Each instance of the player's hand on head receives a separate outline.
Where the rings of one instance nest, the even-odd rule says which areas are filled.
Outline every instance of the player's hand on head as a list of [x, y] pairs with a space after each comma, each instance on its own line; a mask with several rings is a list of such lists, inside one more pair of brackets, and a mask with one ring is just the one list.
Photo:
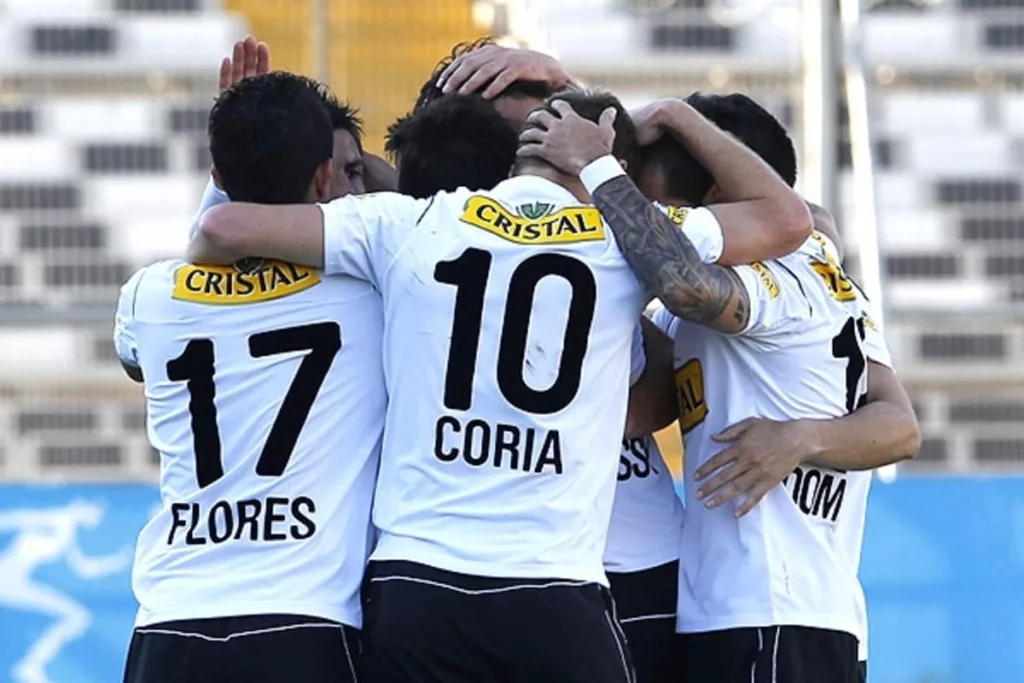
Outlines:
[[440, 75], [436, 85], [446, 94], [457, 92], [461, 94], [479, 93], [486, 99], [492, 99], [499, 96], [513, 83], [520, 80], [540, 81], [547, 83], [556, 89], [576, 84], [557, 59], [538, 52], [495, 45], [486, 45], [462, 55], [453, 61]]
[[583, 168], [593, 161], [612, 152], [615, 137], [614, 124], [616, 113], [614, 108], [605, 109], [596, 124], [578, 115], [566, 101], [556, 100], [551, 105], [553, 112], [540, 108], [528, 117], [525, 130], [520, 134], [518, 156], [525, 158], [538, 158], [571, 175], [578, 175]]
[[655, 101], [629, 111], [637, 131], [637, 143], [642, 147], [653, 143], [667, 133], [664, 123], [664, 115], [669, 108], [680, 103], [678, 100], [664, 99]]
[[700, 485], [697, 496], [708, 509], [718, 508], [736, 499], [735, 516], [740, 517], [750, 512], [764, 496], [786, 479], [800, 463], [812, 459], [816, 451], [814, 436], [813, 421], [798, 421], [780, 422], [757, 418], [748, 418], [711, 437], [718, 442], [729, 445], [696, 470], [695, 479]]
[[250, 35], [234, 44], [231, 56], [223, 59], [220, 67], [219, 80], [219, 87], [221, 92], [230, 88], [246, 78], [265, 74], [270, 72], [270, 53], [269, 46], [262, 41], [258, 42]]

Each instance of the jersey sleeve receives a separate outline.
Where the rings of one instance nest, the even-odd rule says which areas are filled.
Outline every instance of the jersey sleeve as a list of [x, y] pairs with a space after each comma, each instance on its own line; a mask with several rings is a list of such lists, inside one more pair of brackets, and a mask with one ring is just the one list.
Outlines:
[[419, 220], [434, 200], [418, 200], [395, 193], [377, 193], [362, 196], [349, 195], [319, 206], [324, 217], [324, 249], [325, 273], [329, 275], [346, 275], [368, 281], [379, 288], [382, 279]]
[[225, 204], [230, 202], [228, 195], [222, 190], [218, 188], [211, 177], [204, 191], [198, 212], [192, 224], [189, 234], [190, 239], [194, 237], [199, 228], [200, 222], [203, 215], [206, 211], [215, 206]]
[[733, 267], [748, 294], [749, 306], [749, 320], [746, 328], [735, 334], [764, 342], [780, 341], [786, 336], [799, 334], [813, 313], [812, 307], [799, 281], [786, 272], [786, 266], [778, 261], [768, 261]]
[[139, 367], [137, 343], [135, 336], [135, 305], [139, 287], [145, 269], [140, 269], [122, 287], [115, 316], [114, 333], [113, 339], [116, 353], [118, 357], [124, 364], [135, 367]]
[[893, 363], [890, 351], [881, 328], [872, 314], [873, 306], [864, 299], [862, 307], [861, 319], [864, 324], [864, 354], [870, 360], [893, 369]]
[[678, 329], [679, 320], [675, 315], [668, 311], [660, 301], [656, 300], [648, 306], [644, 313], [654, 325], [670, 338], [675, 339], [677, 327]]
[[720, 259], [724, 248], [724, 238], [721, 226], [714, 214], [709, 209], [701, 207], [693, 208], [667, 206], [654, 204], [674, 222], [682, 230], [693, 245], [704, 263], [710, 264], [715, 263]]
[[635, 328], [633, 337], [631, 353], [631, 363], [630, 382], [631, 386], [637, 382], [641, 377], [646, 367], [646, 356], [644, 348], [644, 344], [642, 326], [638, 323]]

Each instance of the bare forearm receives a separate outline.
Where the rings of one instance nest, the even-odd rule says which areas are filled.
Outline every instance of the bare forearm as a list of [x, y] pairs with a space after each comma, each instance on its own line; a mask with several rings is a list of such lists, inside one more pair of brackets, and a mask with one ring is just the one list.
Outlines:
[[670, 218], [649, 202], [628, 177], [618, 176], [599, 186], [593, 193], [594, 202], [611, 228], [626, 259], [649, 291], [660, 299], [669, 311], [681, 318], [726, 331], [739, 331], [746, 327], [749, 317], [749, 302], [746, 290], [733, 271], [704, 263], [691, 242]]
[[194, 264], [213, 265], [225, 265], [233, 263], [245, 256], [223, 246], [216, 244], [201, 232], [194, 232], [186, 251], [186, 259]]
[[660, 110], [658, 122], [684, 145], [712, 175], [724, 202], [736, 202], [770, 198], [777, 195], [790, 193], [790, 189], [775, 171], [755, 153], [734, 138], [727, 134], [686, 103], [680, 101]]
[[674, 345], [672, 340], [647, 319], [643, 319], [644, 347], [646, 358], [646, 366], [640, 379], [630, 390], [625, 438], [640, 438], [651, 434], [662, 429], [678, 418], [678, 406], [673, 372], [674, 360]]
[[811, 459], [816, 463], [833, 469], [858, 471], [874, 469], [915, 457], [920, 445], [919, 433], [915, 420], [903, 408], [884, 401], [878, 401], [866, 405], [850, 415], [839, 419], [814, 421], [818, 449]]
[[811, 218], [807, 206], [758, 155], [719, 129], [695, 110], [682, 102], [670, 102], [655, 115], [660, 127], [668, 130], [702, 162], [714, 178], [721, 203], [709, 207], [718, 219], [723, 231], [724, 247], [718, 262], [723, 265], [737, 265], [780, 257], [797, 249], [811, 235]]

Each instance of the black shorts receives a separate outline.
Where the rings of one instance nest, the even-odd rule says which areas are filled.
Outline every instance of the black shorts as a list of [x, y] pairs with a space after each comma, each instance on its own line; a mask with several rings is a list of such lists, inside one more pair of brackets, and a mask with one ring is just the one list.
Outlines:
[[285, 615], [256, 615], [251, 616], [167, 622], [136, 628], [131, 640], [124, 677], [124, 683], [222, 683], [226, 681], [244, 681], [251, 683], [357, 683], [362, 649], [359, 632], [353, 628], [330, 621], [308, 617]]
[[858, 679], [857, 679], [859, 683], [867, 683], [867, 661], [860, 661], [858, 667]]
[[677, 680], [681, 683], [855, 683], [859, 680], [858, 642], [856, 637], [844, 632], [793, 626], [773, 626], [758, 628], [746, 628], [680, 635], [680, 672]]
[[626, 573], [608, 573], [612, 596], [615, 603], [615, 614], [625, 634], [635, 667], [637, 683], [669, 683], [677, 680], [675, 619], [676, 615], [678, 586], [678, 562], [673, 562], [641, 571]]
[[625, 640], [612, 615], [609, 591], [598, 584], [563, 580], [500, 579], [456, 574], [412, 562], [371, 562], [364, 595], [367, 680], [373, 683], [479, 683], [493, 681], [510, 683], [633, 683], [632, 666]]

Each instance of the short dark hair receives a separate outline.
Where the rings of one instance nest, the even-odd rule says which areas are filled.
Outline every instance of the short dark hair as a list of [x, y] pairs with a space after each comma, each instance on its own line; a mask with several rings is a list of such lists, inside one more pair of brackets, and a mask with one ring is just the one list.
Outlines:
[[221, 94], [211, 110], [208, 131], [211, 155], [227, 194], [234, 201], [280, 204], [303, 203], [318, 166], [333, 157], [333, 131], [330, 118], [319, 93], [319, 83], [287, 72], [274, 72], [245, 79]]
[[362, 149], [363, 123], [358, 110], [348, 102], [341, 101], [326, 84], [318, 83], [318, 91], [322, 101], [328, 112], [334, 131], [345, 131], [351, 134], [359, 148]]
[[749, 97], [739, 92], [725, 95], [705, 94], [697, 92], [686, 98], [686, 102], [723, 130], [731, 134], [756, 153], [778, 173], [791, 188], [795, 185], [797, 177], [797, 158], [792, 140], [779, 120]]
[[450, 53], [436, 64], [432, 72], [421, 88], [414, 106], [413, 112], [445, 96], [444, 92], [437, 86], [437, 82], [443, 71], [459, 57], [482, 47], [496, 44], [496, 38], [492, 36], [486, 36], [475, 40], [457, 43], [452, 49]]
[[492, 104], [476, 95], [450, 95], [435, 101], [400, 119], [389, 128], [384, 149], [396, 165], [398, 172], [398, 191], [417, 198], [430, 197], [442, 190], [451, 191], [463, 186], [473, 190], [490, 189], [507, 178], [516, 158], [518, 136]]
[[715, 184], [715, 180], [711, 174], [682, 143], [670, 134], [665, 134], [649, 145], [641, 148], [639, 168], [629, 175], [636, 179], [641, 169], [652, 167], [659, 169], [662, 174], [667, 191], [672, 197], [682, 199], [691, 204], [700, 204]]
[[616, 118], [614, 124], [615, 136], [612, 153], [617, 159], [627, 162], [627, 167], [631, 170], [635, 168], [638, 161], [638, 147], [635, 124], [619, 99], [613, 94], [603, 91], [584, 89], [566, 89], [558, 92], [545, 100], [544, 107], [557, 116], [557, 111], [551, 107], [555, 101], [562, 100], [569, 104], [580, 117], [597, 123], [605, 110], [613, 107], [616, 111]]

